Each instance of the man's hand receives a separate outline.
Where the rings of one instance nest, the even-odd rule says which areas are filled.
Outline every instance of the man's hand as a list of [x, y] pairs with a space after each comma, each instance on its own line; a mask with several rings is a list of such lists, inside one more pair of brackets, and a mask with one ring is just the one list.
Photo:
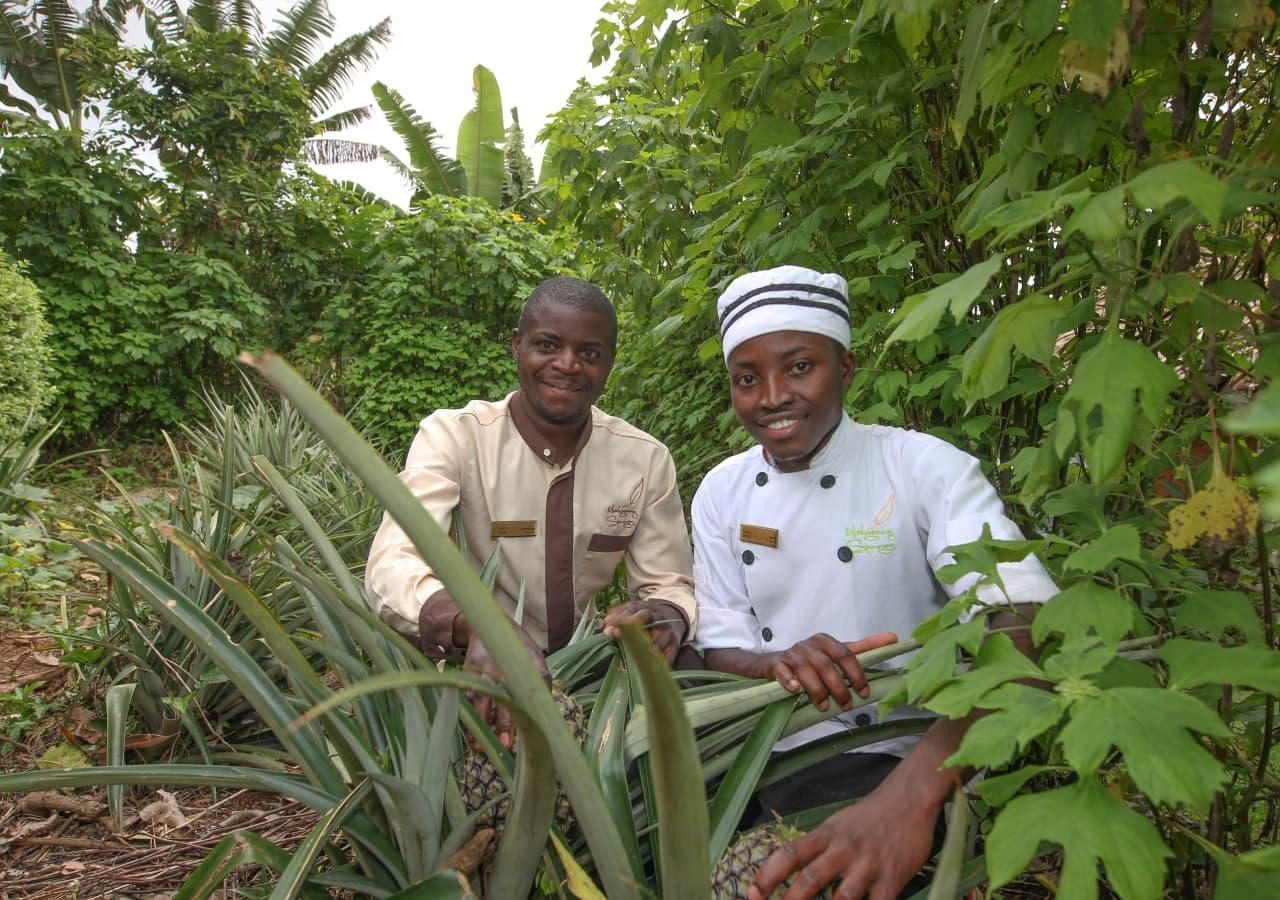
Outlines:
[[620, 626], [627, 623], [636, 624], [647, 628], [652, 642], [670, 666], [687, 636], [688, 623], [680, 609], [667, 601], [648, 601], [632, 600], [613, 607], [606, 613], [602, 625], [605, 634], [615, 639], [620, 637]]
[[815, 634], [778, 653], [763, 655], [764, 677], [773, 678], [793, 694], [803, 689], [817, 708], [827, 710], [829, 696], [846, 711], [852, 707], [853, 699], [850, 687], [862, 698], [869, 696], [869, 684], [856, 655], [897, 642], [897, 636], [890, 632], [883, 632], [858, 641], [844, 643], [825, 633]]
[[865, 896], [872, 900], [893, 900], [929, 858], [932, 849], [934, 828], [942, 804], [918, 803], [906, 790], [893, 788], [893, 776], [864, 799], [833, 814], [816, 829], [774, 852], [759, 869], [748, 892], [751, 900], [764, 900], [794, 872], [797, 876], [784, 895], [784, 900], [808, 900], [838, 879], [840, 883], [834, 893], [835, 900], [854, 900]]
[[[491, 698], [483, 695], [468, 695], [469, 700], [481, 718], [493, 728], [499, 741], [508, 749], [512, 747], [515, 735], [515, 725], [509, 711]], [[502, 669], [478, 637], [469, 634], [466, 645], [467, 649], [463, 665], [464, 670], [480, 674], [497, 683], [502, 681]], [[512, 624], [516, 632], [525, 646], [546, 683], [550, 685], [551, 679], [543, 653], [531, 636], [522, 627]]]

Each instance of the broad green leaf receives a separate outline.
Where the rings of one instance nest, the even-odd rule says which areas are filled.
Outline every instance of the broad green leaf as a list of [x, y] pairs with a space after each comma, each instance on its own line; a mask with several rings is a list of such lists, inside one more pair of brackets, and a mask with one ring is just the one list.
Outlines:
[[968, 622], [939, 632], [931, 637], [911, 660], [908, 666], [905, 678], [910, 702], [915, 702], [933, 692], [941, 684], [953, 677], [956, 665], [956, 650], [961, 647], [971, 653], [977, 652], [986, 633], [986, 622], [980, 617], [975, 617]]
[[966, 19], [958, 56], [958, 67], [960, 71], [959, 90], [955, 112], [951, 124], [952, 133], [958, 145], [963, 141], [966, 128], [976, 105], [982, 70], [982, 63], [989, 37], [989, 28], [995, 5], [993, 1], [975, 5]]
[[1067, 33], [1073, 39], [1095, 48], [1104, 49], [1109, 47], [1113, 30], [1120, 22], [1125, 6], [1124, 0], [1072, 0], [1068, 17]]
[[949, 309], [957, 322], [963, 321], [971, 308], [992, 277], [1001, 267], [1003, 259], [999, 254], [971, 267], [959, 276], [925, 293], [907, 298], [893, 320], [898, 324], [887, 340], [886, 345], [901, 340], [918, 340], [934, 332], [937, 328], [943, 312]]
[[949, 718], [958, 719], [968, 714], [994, 688], [1009, 681], [1043, 677], [1041, 669], [1017, 649], [1007, 634], [997, 633], [989, 636], [984, 642], [969, 670], [941, 688], [925, 704], [927, 708]]
[[1044, 671], [1050, 678], [1059, 683], [1073, 681], [1078, 683], [1102, 672], [1117, 658], [1115, 645], [1091, 636], [1068, 638], [1056, 652], [1044, 661]]
[[1162, 894], [1165, 860], [1173, 855], [1152, 823], [1122, 803], [1094, 778], [1086, 778], [1076, 784], [1014, 799], [999, 813], [986, 844], [987, 864], [993, 890], [1016, 878], [1034, 856], [1041, 840], [1050, 841], [1063, 847], [1063, 865], [1056, 896], [1062, 900], [1095, 900], [1098, 895], [1098, 867], [1101, 863], [1112, 886], [1123, 900], [1159, 900]]
[[1142, 557], [1140, 537], [1136, 527], [1129, 524], [1110, 527], [1098, 537], [1071, 553], [1063, 563], [1064, 569], [1093, 573], [1103, 570], [1118, 560], [1140, 561]]
[[1062, 7], [1062, 0], [1030, 0], [1022, 7], [1022, 21], [1023, 29], [1031, 42], [1038, 42], [1044, 40], [1054, 29], [1057, 25]]
[[770, 115], [760, 115], [747, 136], [746, 152], [750, 155], [774, 147], [791, 145], [801, 137], [801, 130], [791, 119]]
[[995, 710], [972, 723], [957, 750], [944, 765], [997, 768], [1006, 764], [1031, 741], [1055, 725], [1061, 717], [1064, 707], [1062, 699], [1053, 693], [1023, 684], [1011, 683], [1002, 685], [982, 698], [982, 708]]
[[1183, 601], [1174, 618], [1174, 624], [1180, 630], [1199, 630], [1219, 638], [1231, 631], [1237, 632], [1250, 643], [1259, 644], [1264, 640], [1261, 621], [1255, 608], [1253, 599], [1240, 591], [1214, 590], [1204, 589], [1192, 593]]
[[974, 787], [977, 794], [984, 800], [993, 806], [1002, 806], [1009, 802], [1028, 781], [1044, 772], [1055, 772], [1064, 774], [1070, 771], [1064, 767], [1034, 765], [1027, 766], [1007, 774], [980, 780]]
[[464, 117], [460, 126], [457, 146], [458, 160], [467, 174], [468, 194], [483, 198], [496, 207], [501, 201], [502, 184], [505, 176], [503, 151], [497, 146], [505, 140], [502, 104], [499, 87], [493, 73], [481, 64], [473, 69], [473, 88], [476, 98], [475, 106]]
[[1267, 896], [1274, 896], [1280, 885], [1280, 845], [1253, 850], [1235, 857], [1216, 848], [1213, 854], [1218, 867], [1217, 881], [1215, 887], [1214, 900], [1255, 900]]
[[1049, 363], [1059, 331], [1055, 326], [1066, 310], [1057, 302], [1042, 294], [1034, 294], [1001, 310], [974, 343], [965, 352], [961, 368], [962, 382], [961, 391], [969, 406], [998, 392], [1007, 385], [1011, 366], [1010, 351], [1015, 348], [1024, 355], [1044, 365]]
[[1128, 230], [1128, 224], [1124, 204], [1124, 188], [1118, 187], [1095, 195], [1069, 218], [1063, 228], [1064, 238], [1078, 231], [1091, 241], [1097, 243], [1107, 242], [1116, 240]]
[[1177, 199], [1185, 199], [1212, 225], [1217, 226], [1223, 217], [1228, 185], [1190, 160], [1178, 160], [1152, 167], [1129, 181], [1127, 188], [1137, 205], [1159, 211]]
[[1228, 737], [1229, 731], [1211, 710], [1196, 699], [1172, 690], [1139, 688], [1114, 688], [1077, 699], [1071, 710], [1071, 718], [1059, 737], [1066, 758], [1083, 776], [1095, 773], [1113, 745], [1120, 750], [1137, 787], [1156, 803], [1185, 805], [1200, 811], [1207, 809], [1218, 787], [1227, 779], [1221, 764], [1191, 735], [1192, 731], [1215, 737]]
[[1268, 385], [1246, 407], [1222, 419], [1226, 430], [1235, 433], [1247, 433], [1272, 436], [1280, 434], [1280, 383]]
[[1032, 623], [1032, 639], [1037, 644], [1042, 643], [1050, 634], [1057, 633], [1069, 638], [1095, 633], [1105, 640], [1113, 643], [1119, 640], [1132, 629], [1137, 609], [1131, 600], [1115, 590], [1086, 580], [1073, 585], [1052, 598], [1039, 609]]
[[1224, 647], [1214, 643], [1178, 638], [1167, 641], [1158, 651], [1158, 655], [1169, 666], [1170, 686], [1177, 689], [1188, 690], [1208, 684], [1240, 685], [1253, 688], [1275, 696], [1280, 696], [1280, 652], [1258, 645]]
[[511, 712], [519, 727], [511, 807], [487, 888], [496, 897], [527, 897], [534, 884], [554, 812], [557, 785], [555, 779], [547, 775], [556, 771], [547, 739], [535, 724], [521, 711], [513, 707]]
[[705, 785], [694, 735], [682, 698], [664, 662], [642, 629], [631, 624], [622, 628], [628, 662], [637, 669], [646, 707], [649, 711], [650, 747], [649, 753], [657, 805], [658, 843], [663, 896], [697, 898], [709, 896], [711, 870], [708, 853], [708, 812], [705, 800]]
[[1120, 469], [1126, 450], [1133, 439], [1137, 413], [1140, 406], [1150, 424], [1159, 425], [1165, 419], [1165, 403], [1169, 393], [1178, 386], [1177, 376], [1146, 347], [1124, 338], [1117, 329], [1111, 328], [1098, 343], [1080, 357], [1064, 401], [1074, 403], [1075, 418], [1091, 480], [1097, 483], [1108, 481]]

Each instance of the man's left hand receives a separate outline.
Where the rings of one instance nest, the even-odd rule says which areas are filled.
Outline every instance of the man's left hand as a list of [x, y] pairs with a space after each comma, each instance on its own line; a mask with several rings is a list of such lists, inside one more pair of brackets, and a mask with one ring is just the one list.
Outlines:
[[759, 869], [750, 887], [750, 900], [764, 900], [794, 872], [797, 876], [784, 895], [784, 900], [808, 900], [838, 879], [835, 900], [854, 900], [865, 896], [872, 900], [893, 900], [929, 858], [932, 850], [934, 830], [940, 806], [916, 803], [907, 791], [897, 790], [888, 780], [867, 797], [827, 818], [821, 825], [773, 853]]
[[666, 601], [650, 601], [632, 600], [613, 607], [606, 614], [603, 621], [603, 632], [616, 640], [620, 635], [620, 625], [629, 623], [647, 628], [651, 641], [669, 665], [673, 662], [686, 636], [688, 625], [683, 613], [673, 604]]

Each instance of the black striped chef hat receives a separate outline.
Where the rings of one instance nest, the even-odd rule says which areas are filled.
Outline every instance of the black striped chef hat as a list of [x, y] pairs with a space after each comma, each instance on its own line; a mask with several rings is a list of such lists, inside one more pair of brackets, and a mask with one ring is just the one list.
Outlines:
[[721, 295], [716, 305], [725, 361], [738, 345], [757, 336], [778, 331], [803, 331], [831, 337], [847, 350], [850, 346], [850, 319], [846, 280], [838, 274], [822, 273], [801, 266], [782, 266], [743, 275], [735, 279]]

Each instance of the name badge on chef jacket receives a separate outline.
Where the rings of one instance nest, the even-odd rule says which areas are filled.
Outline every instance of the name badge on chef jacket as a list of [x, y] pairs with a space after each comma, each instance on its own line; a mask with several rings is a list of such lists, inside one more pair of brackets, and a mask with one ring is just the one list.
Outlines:
[[740, 524], [740, 541], [776, 549], [779, 543], [779, 530], [758, 525]]
[[531, 537], [536, 536], [536, 520], [511, 520], [509, 521], [494, 521], [491, 525], [491, 539], [525, 537]]

